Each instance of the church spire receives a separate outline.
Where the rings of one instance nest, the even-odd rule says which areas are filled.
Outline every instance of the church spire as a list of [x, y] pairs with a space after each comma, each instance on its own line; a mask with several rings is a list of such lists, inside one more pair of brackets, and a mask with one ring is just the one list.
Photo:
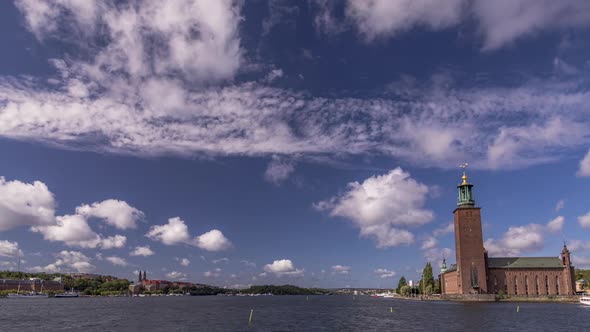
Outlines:
[[458, 187], [458, 207], [475, 207], [475, 202], [472, 193], [472, 189], [473, 185], [467, 182], [467, 177], [465, 169], [466, 169], [469, 163], [465, 163], [460, 165], [463, 170], [462, 183]]
[[442, 274], [446, 273], [447, 269], [446, 263], [446, 259], [444, 257], [443, 259], [441, 269], [441, 274]]

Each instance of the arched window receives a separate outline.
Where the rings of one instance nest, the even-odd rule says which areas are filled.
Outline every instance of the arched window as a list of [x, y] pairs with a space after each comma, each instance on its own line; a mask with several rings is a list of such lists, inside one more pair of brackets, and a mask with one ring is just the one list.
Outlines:
[[556, 295], [559, 295], [559, 277], [557, 276], [555, 277], [556, 287]]
[[551, 294], [549, 292], [549, 284], [548, 277], [546, 274], [545, 279], [546, 293], [547, 295]]
[[537, 274], [535, 277], [535, 294], [538, 295], [539, 295], [539, 279]]
[[515, 295], [518, 294], [517, 279], [516, 275], [514, 278], [514, 293]]
[[527, 295], [529, 295], [528, 282], [528, 276], [525, 276], [524, 282], [525, 284], [525, 295], [529, 296]]
[[497, 278], [498, 277], [494, 276], [494, 292], [495, 294], [498, 290]]

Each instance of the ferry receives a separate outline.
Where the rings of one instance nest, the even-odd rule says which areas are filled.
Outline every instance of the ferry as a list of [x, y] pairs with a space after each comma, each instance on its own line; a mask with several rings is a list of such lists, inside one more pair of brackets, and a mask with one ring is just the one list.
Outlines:
[[580, 299], [580, 303], [586, 305], [590, 306], [590, 296], [582, 296]]

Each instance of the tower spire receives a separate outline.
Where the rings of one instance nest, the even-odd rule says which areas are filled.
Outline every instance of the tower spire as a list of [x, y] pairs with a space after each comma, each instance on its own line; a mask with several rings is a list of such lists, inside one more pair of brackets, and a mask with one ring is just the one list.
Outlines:
[[459, 167], [463, 169], [462, 183], [458, 185], [458, 207], [475, 207], [475, 202], [472, 193], [472, 189], [473, 185], [467, 182], [466, 169], [469, 163], [462, 163]]

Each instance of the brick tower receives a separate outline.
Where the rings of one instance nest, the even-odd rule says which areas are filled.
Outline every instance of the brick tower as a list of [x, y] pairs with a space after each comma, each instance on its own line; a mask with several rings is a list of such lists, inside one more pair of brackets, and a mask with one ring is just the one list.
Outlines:
[[[483, 239], [480, 208], [475, 206], [475, 202], [472, 193], [472, 184], [468, 183], [466, 174], [463, 171], [462, 182], [458, 187], [458, 206], [454, 211], [454, 222], [457, 271], [459, 276], [458, 281], [458, 294], [487, 294], [487, 274], [485, 252], [483, 244]], [[467, 164], [461, 166], [465, 168]]]

